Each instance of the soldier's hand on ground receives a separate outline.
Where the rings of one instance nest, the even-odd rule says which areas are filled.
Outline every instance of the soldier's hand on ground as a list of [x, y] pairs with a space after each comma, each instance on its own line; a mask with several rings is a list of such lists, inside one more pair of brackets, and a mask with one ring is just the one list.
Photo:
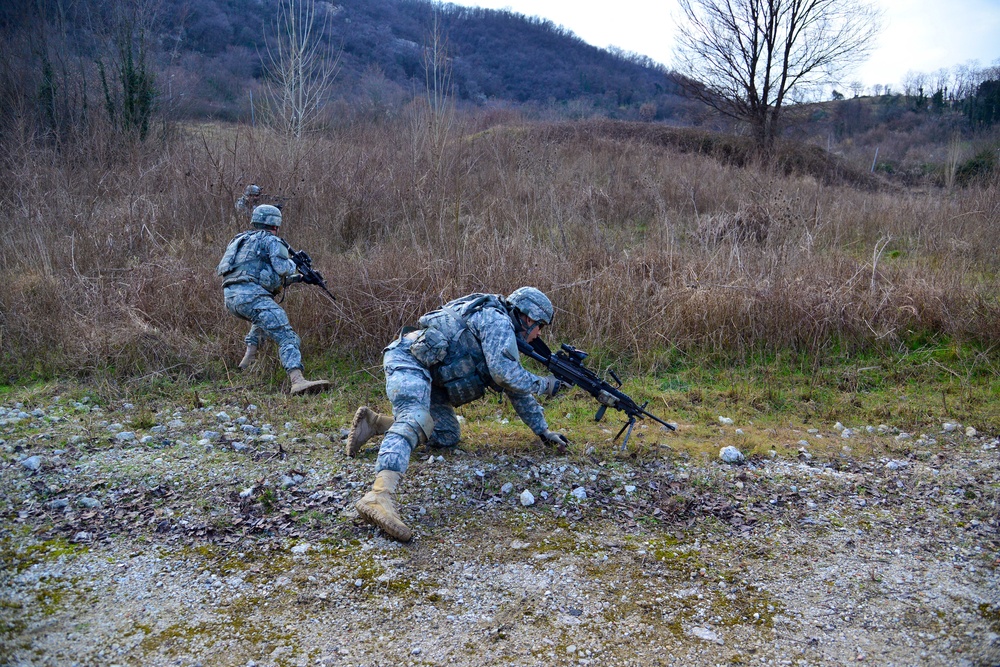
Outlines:
[[553, 397], [565, 386], [563, 382], [551, 375], [546, 378], [547, 385], [542, 394], [548, 397]]
[[564, 434], [547, 429], [539, 436], [544, 443], [556, 445], [560, 447], [566, 447], [569, 443], [568, 439]]

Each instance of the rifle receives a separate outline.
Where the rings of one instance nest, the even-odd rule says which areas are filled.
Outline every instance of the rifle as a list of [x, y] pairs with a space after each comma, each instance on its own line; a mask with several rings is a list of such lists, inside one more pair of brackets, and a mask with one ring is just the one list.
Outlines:
[[614, 442], [627, 430], [622, 446], [624, 452], [633, 428], [637, 420], [647, 416], [672, 431], [676, 430], [675, 426], [660, 419], [645, 409], [648, 402], [639, 405], [630, 397], [619, 389], [623, 384], [614, 371], [609, 369], [609, 373], [618, 386], [612, 386], [582, 364], [589, 354], [570, 345], [562, 344], [560, 352], [552, 353], [546, 344], [538, 337], [530, 344], [518, 335], [517, 340], [519, 352], [537, 361], [547, 367], [557, 380], [579, 387], [593, 396], [601, 404], [595, 415], [595, 421], [601, 421], [608, 407], [620, 410], [628, 417], [628, 421], [613, 439]]
[[336, 301], [335, 296], [330, 292], [322, 275], [311, 267], [312, 263], [311, 257], [303, 250], [290, 252], [290, 258], [295, 264], [299, 273], [303, 276], [303, 283], [318, 286], [331, 300]]

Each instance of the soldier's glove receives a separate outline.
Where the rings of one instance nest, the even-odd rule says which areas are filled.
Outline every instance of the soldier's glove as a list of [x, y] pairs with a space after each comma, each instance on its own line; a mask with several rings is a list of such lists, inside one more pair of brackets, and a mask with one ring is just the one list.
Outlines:
[[562, 448], [567, 446], [569, 443], [568, 439], [564, 434], [547, 429], [542, 433], [538, 435], [545, 444], [552, 444]]
[[551, 375], [545, 378], [546, 382], [546, 387], [542, 393], [549, 398], [553, 397], [564, 387], [564, 383]]

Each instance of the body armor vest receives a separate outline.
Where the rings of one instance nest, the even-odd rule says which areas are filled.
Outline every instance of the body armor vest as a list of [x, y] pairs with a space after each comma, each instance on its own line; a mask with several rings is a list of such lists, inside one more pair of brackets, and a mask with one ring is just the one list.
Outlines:
[[487, 388], [496, 391], [502, 390], [492, 379], [479, 341], [468, 327], [467, 321], [470, 316], [485, 308], [493, 308], [506, 313], [505, 303], [496, 295], [473, 294], [448, 303], [444, 306], [421, 317], [418, 323], [422, 328], [410, 348], [410, 354], [431, 371], [432, 385], [445, 390], [450, 404], [456, 407], [482, 397]]
[[269, 232], [262, 230], [252, 230], [238, 234], [229, 244], [217, 268], [217, 274], [223, 277], [223, 287], [248, 282], [257, 284], [272, 294], [276, 294], [283, 286], [283, 278], [276, 273], [271, 265], [268, 249]]

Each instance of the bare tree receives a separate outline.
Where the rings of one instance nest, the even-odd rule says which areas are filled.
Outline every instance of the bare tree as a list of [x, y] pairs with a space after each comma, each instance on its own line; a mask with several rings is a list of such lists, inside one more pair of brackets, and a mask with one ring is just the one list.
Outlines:
[[694, 82], [688, 90], [721, 113], [749, 124], [758, 147], [769, 154], [779, 131], [784, 107], [790, 100], [803, 99], [823, 86], [835, 82], [838, 75], [864, 60], [880, 27], [881, 14], [869, 0], [680, 0], [683, 17], [679, 30], [677, 54], [681, 69]]
[[[271, 119], [281, 130], [300, 138], [318, 118], [336, 75], [339, 56], [324, 38], [332, 15], [336, 10], [328, 3], [320, 3], [315, 0], [282, 0], [277, 17], [277, 38], [267, 42], [265, 68], [270, 79], [267, 91]], [[323, 16], [317, 25], [317, 13]]]

